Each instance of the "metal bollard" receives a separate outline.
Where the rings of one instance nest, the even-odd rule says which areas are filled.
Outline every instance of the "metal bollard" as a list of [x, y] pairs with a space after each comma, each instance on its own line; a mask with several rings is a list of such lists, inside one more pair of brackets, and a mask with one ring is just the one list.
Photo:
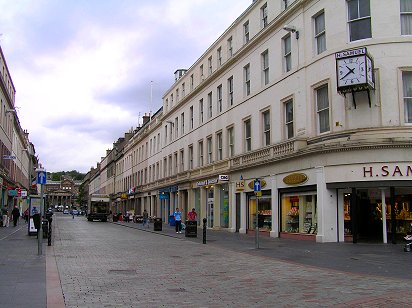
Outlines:
[[48, 246], [51, 246], [52, 232], [52, 219], [51, 217], [47, 220], [49, 220], [48, 238]]
[[207, 219], [205, 218], [203, 218], [203, 244], [206, 244], [206, 227]]

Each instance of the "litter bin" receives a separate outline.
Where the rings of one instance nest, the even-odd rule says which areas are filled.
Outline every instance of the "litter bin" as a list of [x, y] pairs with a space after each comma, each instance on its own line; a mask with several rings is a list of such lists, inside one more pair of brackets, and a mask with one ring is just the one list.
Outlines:
[[192, 221], [186, 220], [185, 225], [186, 225], [185, 232], [185, 237], [197, 237], [197, 221]]
[[170, 226], [175, 226], [175, 219], [174, 215], [169, 215], [169, 220], [168, 221]]
[[47, 238], [48, 236], [48, 220], [44, 219], [43, 218], [42, 222], [43, 238]]
[[154, 232], [155, 231], [162, 231], [162, 219], [160, 218], [154, 218], [153, 223]]

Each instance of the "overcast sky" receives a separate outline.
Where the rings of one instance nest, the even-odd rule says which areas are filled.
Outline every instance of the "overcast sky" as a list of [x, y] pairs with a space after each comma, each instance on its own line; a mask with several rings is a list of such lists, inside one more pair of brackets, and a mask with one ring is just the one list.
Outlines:
[[77, 170], [85, 173], [97, 164], [118, 138], [141, 122], [141, 117], [146, 112], [159, 110], [162, 96], [174, 82], [174, 71], [179, 68], [189, 68], [250, 4], [251, 0], [36, 0], [0, 0], [0, 42], [16, 91], [16, 107], [22, 128], [27, 130], [41, 162], [48, 172]]

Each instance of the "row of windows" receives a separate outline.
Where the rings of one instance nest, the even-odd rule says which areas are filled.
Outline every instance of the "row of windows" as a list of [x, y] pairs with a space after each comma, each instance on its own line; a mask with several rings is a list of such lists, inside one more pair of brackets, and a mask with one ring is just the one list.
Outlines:
[[14, 102], [14, 92], [11, 80], [7, 72], [4, 59], [1, 56], [0, 58], [0, 65], [2, 66], [1, 81], [4, 85], [5, 89], [6, 88], [8, 96], [10, 97], [12, 102]]
[[[349, 40], [354, 41], [371, 38], [372, 34], [370, 4], [370, 0], [347, 0], [347, 19], [349, 34]], [[313, 16], [313, 36], [316, 54], [320, 54], [326, 50], [326, 31], [325, 14], [323, 10]], [[412, 0], [400, 0], [400, 13], [401, 35], [412, 35]], [[282, 38], [282, 42], [283, 68], [284, 72], [289, 72], [292, 68], [292, 35], [289, 33]], [[179, 102], [181, 98], [186, 95], [186, 85], [184, 81], [180, 86], [182, 95], [180, 97], [180, 89], [176, 87], [175, 94], [171, 93], [169, 98], [165, 98], [165, 111], [174, 106], [174, 101]], [[262, 53], [262, 75], [263, 85], [269, 84], [269, 58], [267, 53]], [[250, 68], [248, 65], [244, 67], [245, 91], [246, 96], [250, 94]], [[267, 6], [266, 2], [261, 8], [261, 26], [266, 27], [268, 23]], [[223, 63], [223, 56], [222, 45], [216, 49], [216, 68], [219, 68]], [[243, 26], [244, 45], [250, 41], [249, 21], [246, 21]], [[233, 56], [233, 38], [229, 37], [226, 44], [227, 52], [227, 60]], [[209, 76], [214, 72], [213, 61], [213, 56], [209, 56], [207, 60], [207, 70]], [[199, 67], [199, 84], [205, 79], [203, 63]], [[189, 76], [190, 91], [194, 90], [194, 73]], [[285, 9], [289, 4], [284, 4]]]
[[[224, 131], [220, 130], [200, 140], [195, 144], [188, 145], [186, 150], [187, 156], [185, 156], [185, 149], [181, 149], [163, 158], [163, 160], [156, 163], [135, 173], [127, 178], [124, 183], [125, 187], [129, 187], [140, 185], [166, 177], [175, 175], [179, 173], [216, 162], [235, 155], [235, 140], [242, 142], [243, 153], [253, 150], [252, 145], [252, 137], [260, 134], [262, 147], [269, 146], [272, 142], [272, 121], [270, 107], [261, 112], [259, 122], [257, 126], [252, 123], [252, 117], [247, 117], [243, 120], [241, 131], [235, 133], [235, 125], [229, 125]], [[329, 84], [324, 84], [314, 90], [316, 120], [319, 133], [330, 132], [330, 106], [328, 90]], [[403, 71], [402, 75], [404, 110], [404, 119], [405, 123], [412, 123], [412, 71]], [[294, 102], [292, 98], [283, 101], [283, 135], [286, 140], [295, 137], [295, 127]], [[259, 134], [252, 134], [252, 131], [256, 126]]]

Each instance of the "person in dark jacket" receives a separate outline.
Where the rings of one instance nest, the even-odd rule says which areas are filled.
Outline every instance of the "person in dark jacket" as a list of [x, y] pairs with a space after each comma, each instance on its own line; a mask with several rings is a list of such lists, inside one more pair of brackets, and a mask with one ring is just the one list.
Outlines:
[[12, 213], [13, 225], [15, 227], [16, 227], [18, 220], [20, 216], [20, 212], [17, 206], [16, 205], [13, 209], [11, 215]]

